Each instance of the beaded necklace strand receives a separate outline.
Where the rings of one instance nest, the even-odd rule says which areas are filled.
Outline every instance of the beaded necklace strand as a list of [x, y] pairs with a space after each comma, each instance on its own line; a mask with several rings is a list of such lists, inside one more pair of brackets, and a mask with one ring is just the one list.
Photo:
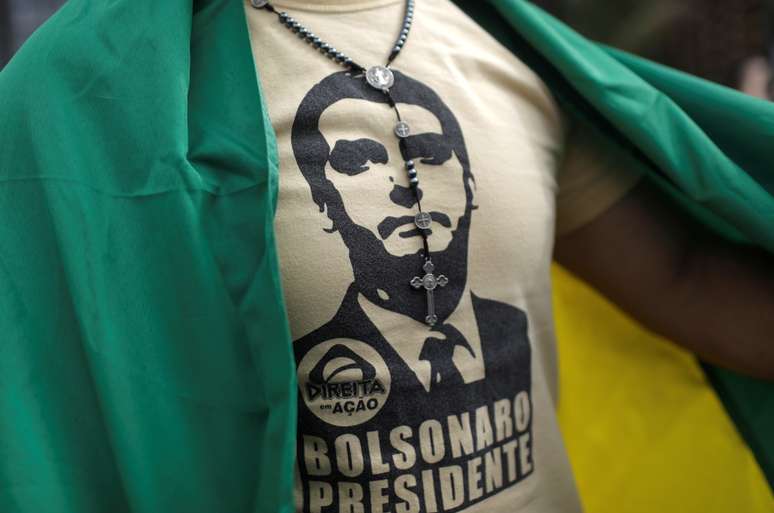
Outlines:
[[[410, 125], [402, 119], [396, 104], [390, 93], [390, 89], [394, 84], [394, 75], [389, 66], [398, 56], [406, 43], [413, 20], [414, 12], [414, 0], [406, 0], [405, 14], [400, 33], [384, 65], [375, 65], [367, 68], [357, 63], [345, 54], [321, 39], [285, 12], [279, 11], [267, 0], [251, 0], [251, 5], [257, 9], [263, 9], [277, 15], [278, 21], [304, 41], [333, 61], [348, 70], [354, 78], [364, 78], [370, 86], [381, 91], [386, 97], [388, 103], [395, 113], [397, 120], [392, 132], [399, 140], [399, 144], [403, 147], [404, 139], [410, 135]], [[432, 327], [437, 321], [433, 298], [434, 289], [439, 286], [443, 288], [449, 281], [445, 275], [433, 275], [434, 266], [430, 256], [427, 232], [432, 223], [431, 215], [421, 209], [418, 187], [419, 181], [413, 160], [407, 159], [404, 163], [408, 175], [410, 187], [415, 197], [418, 210], [414, 217], [414, 223], [422, 237], [425, 253], [425, 260], [422, 266], [425, 275], [412, 278], [409, 283], [414, 289], [424, 289], [427, 297], [427, 312], [425, 323]]]

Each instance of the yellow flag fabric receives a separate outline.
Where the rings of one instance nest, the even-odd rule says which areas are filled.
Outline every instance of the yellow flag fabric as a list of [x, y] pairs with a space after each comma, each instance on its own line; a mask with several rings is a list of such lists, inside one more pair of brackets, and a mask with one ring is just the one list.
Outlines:
[[560, 375], [559, 417], [585, 509], [589, 513], [771, 513], [774, 509], [774, 496], [754, 456], [740, 436], [694, 356], [670, 342], [648, 332], [585, 284], [560, 267], [554, 265], [553, 274]]

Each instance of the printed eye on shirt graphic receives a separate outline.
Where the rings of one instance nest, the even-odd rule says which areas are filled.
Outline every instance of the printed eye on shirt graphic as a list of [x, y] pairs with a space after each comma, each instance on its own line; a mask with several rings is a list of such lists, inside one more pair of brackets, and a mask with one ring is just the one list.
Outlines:
[[[575, 143], [594, 139], [576, 128], [565, 146], [568, 125], [544, 84], [535, 74], [447, 0], [417, 1], [410, 39], [392, 67], [396, 80], [390, 91], [411, 132], [401, 145], [393, 132], [397, 117], [383, 95], [301, 42], [269, 14], [246, 7], [253, 54], [277, 140], [280, 162], [275, 230], [298, 375], [297, 509], [303, 512], [524, 512], [580, 512], [581, 508], [556, 420], [556, 366], [549, 275], [555, 227], [566, 232], [593, 218], [628, 190], [637, 177], [610, 171], [616, 166], [611, 159], [600, 165], [590, 145]], [[403, 19], [402, 0], [280, 0], [274, 3], [362, 65], [382, 64]], [[425, 274], [422, 238], [413, 222], [417, 207], [404, 163], [408, 158], [416, 164], [422, 210], [433, 219], [428, 239], [435, 277], [446, 276], [446, 285], [435, 288], [432, 299], [438, 322], [427, 326], [428, 293], [410, 283]]]

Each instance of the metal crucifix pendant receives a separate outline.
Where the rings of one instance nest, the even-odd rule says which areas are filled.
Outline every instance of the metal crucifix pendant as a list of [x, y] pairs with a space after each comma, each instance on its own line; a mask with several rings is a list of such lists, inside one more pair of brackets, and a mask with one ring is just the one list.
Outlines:
[[448, 278], [444, 275], [440, 275], [436, 276], [433, 274], [434, 266], [429, 258], [422, 267], [426, 274], [422, 277], [416, 276], [410, 282], [412, 286], [416, 289], [424, 288], [426, 292], [428, 313], [425, 319], [426, 324], [432, 326], [436, 323], [437, 319], [435, 312], [433, 292], [437, 286], [444, 287], [448, 282]]

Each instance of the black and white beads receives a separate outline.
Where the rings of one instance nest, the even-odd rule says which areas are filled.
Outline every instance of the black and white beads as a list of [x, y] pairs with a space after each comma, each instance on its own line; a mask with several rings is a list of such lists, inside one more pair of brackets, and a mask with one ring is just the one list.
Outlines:
[[388, 66], [399, 54], [405, 44], [413, 21], [414, 9], [414, 0], [407, 0], [406, 6], [406, 10], [401, 30], [387, 61]]
[[[336, 63], [341, 65], [356, 74], [365, 73], [366, 69], [362, 66], [356, 63], [349, 57], [321, 39], [312, 32], [286, 13], [277, 11], [268, 0], [251, 0], [251, 5], [257, 9], [265, 9], [276, 14], [279, 22], [293, 32], [300, 38]], [[414, 9], [414, 0], [406, 0], [406, 9], [401, 30], [387, 61], [387, 66], [397, 57], [405, 44], [413, 21]]]
[[328, 58], [341, 65], [354, 71], [361, 71], [362, 67], [354, 63], [352, 59], [329, 44], [323, 41], [311, 31], [302, 25], [292, 17], [283, 11], [278, 13], [278, 20], [290, 30], [296, 34], [307, 43], [322, 53]]
[[[251, 0], [251, 4], [257, 9], [264, 9], [278, 15], [279, 21], [300, 38], [338, 64], [350, 69], [356, 78], [363, 77], [368, 85], [383, 92], [389, 105], [395, 112], [397, 119], [393, 132], [403, 145], [411, 132], [409, 125], [402, 120], [397, 105], [390, 92], [395, 80], [395, 76], [389, 66], [401, 51], [405, 44], [413, 21], [414, 9], [414, 0], [406, 0], [406, 8], [402, 28], [385, 65], [373, 65], [367, 69], [355, 63], [351, 59], [328, 44], [291, 17], [285, 12], [279, 12], [266, 0]], [[423, 268], [426, 274], [422, 277], [416, 276], [408, 283], [415, 289], [424, 289], [427, 295], [428, 313], [424, 321], [432, 327], [436, 322], [438, 317], [434, 314], [433, 291], [437, 286], [444, 287], [448, 281], [445, 275], [433, 276], [434, 265], [431, 261], [428, 236], [431, 232], [432, 217], [429, 213], [422, 211], [420, 202], [421, 192], [418, 187], [419, 181], [413, 160], [405, 160], [410, 187], [415, 197], [418, 211], [414, 218], [414, 222], [422, 238], [424, 250], [422, 257], [425, 261]]]
[[407, 172], [409, 177], [409, 182], [411, 187], [416, 188], [418, 185], [419, 181], [413, 160], [407, 160], [406, 163]]

